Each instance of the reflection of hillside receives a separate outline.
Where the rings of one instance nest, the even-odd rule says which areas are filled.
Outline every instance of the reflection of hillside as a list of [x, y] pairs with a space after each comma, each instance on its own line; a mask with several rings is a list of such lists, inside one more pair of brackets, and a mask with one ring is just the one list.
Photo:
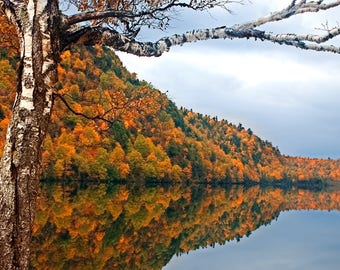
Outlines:
[[304, 190], [293, 190], [285, 191], [273, 188], [261, 189], [257, 186], [246, 188], [236, 186], [228, 189], [197, 186], [193, 187], [174, 186], [166, 187], [135, 187], [130, 189], [123, 185], [118, 186], [96, 185], [84, 188], [56, 185], [44, 185], [39, 199], [33, 243], [32, 266], [36, 269], [161, 269], [173, 255], [217, 243], [221, 243], [250, 234], [253, 230], [277, 217], [282, 210], [297, 209], [340, 209], [340, 192], [315, 192]]

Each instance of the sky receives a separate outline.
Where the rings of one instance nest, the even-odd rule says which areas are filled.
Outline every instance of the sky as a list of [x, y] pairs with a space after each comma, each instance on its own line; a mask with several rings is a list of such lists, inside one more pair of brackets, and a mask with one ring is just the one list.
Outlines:
[[[145, 80], [163, 92], [167, 92], [168, 97], [178, 106], [227, 120], [237, 125], [241, 123], [246, 128], [250, 128], [255, 134], [279, 147], [282, 154], [295, 156], [329, 158], [340, 158], [340, 56], [335, 54], [306, 51], [261, 41], [247, 40], [210, 40], [171, 48], [169, 52], [158, 58], [144, 58], [122, 53], [117, 53], [129, 71], [137, 73], [139, 79]], [[217, 9], [208, 12], [198, 13], [190, 11], [178, 12], [174, 17], [169, 28], [165, 32], [155, 31], [145, 31], [141, 33], [140, 41], [154, 41], [161, 37], [194, 29], [214, 27], [250, 21], [285, 7], [290, 1], [259, 0], [246, 2], [242, 5], [234, 3], [230, 7], [232, 13]], [[318, 28], [327, 23], [331, 26], [339, 23], [340, 7], [328, 12], [300, 15], [285, 22], [273, 23], [260, 29], [271, 31], [275, 33], [289, 33], [293, 32], [304, 33], [322, 33]], [[340, 45], [340, 37], [336, 42]]]
[[340, 245], [339, 241], [340, 233], [338, 229], [340, 224], [340, 211], [305, 211], [290, 211], [281, 213], [277, 220], [271, 222], [270, 226], [262, 226], [258, 229], [252, 232], [249, 237], [244, 237], [238, 242], [234, 240], [223, 245], [216, 245], [214, 249], [210, 247], [185, 253], [180, 256], [173, 256], [169, 263], [162, 270], [192, 270], [211, 269], [218, 270], [223, 269], [242, 270], [246, 269], [259, 270], [298, 270], [302, 269], [315, 270], [325, 269], [330, 270], [339, 269], [340, 258], [339, 257]]

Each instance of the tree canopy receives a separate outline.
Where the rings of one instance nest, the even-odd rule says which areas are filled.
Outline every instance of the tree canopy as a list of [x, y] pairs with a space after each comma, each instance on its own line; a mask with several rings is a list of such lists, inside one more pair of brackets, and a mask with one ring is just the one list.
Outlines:
[[[165, 30], [169, 25], [170, 21], [179, 9], [191, 9], [197, 11], [204, 11], [220, 7], [230, 13], [229, 5], [236, 2], [242, 4], [247, 4], [242, 1], [218, 0], [193, 0], [189, 1], [171, 0], [160, 1], [128, 0], [117, 1], [109, 0], [103, 1], [72, 0], [61, 3], [71, 15], [62, 14], [58, 17], [60, 30], [61, 45], [62, 49], [68, 48], [73, 44], [93, 45], [98, 44], [106, 45], [118, 50], [142, 56], [160, 56], [172, 46], [201, 40], [214, 39], [252, 38], [295, 47], [302, 49], [340, 53], [340, 47], [331, 43], [340, 33], [340, 27], [335, 21], [333, 27], [330, 23], [320, 22], [320, 34], [307, 33], [303, 34], [291, 33], [278, 33], [268, 32], [259, 28], [271, 22], [283, 21], [300, 14], [317, 12], [335, 8], [340, 5], [340, 1], [319, 1], [293, 0], [283, 9], [261, 17], [252, 21], [230, 26], [225, 26], [209, 29], [199, 29], [162, 38], [155, 42], [138, 42], [138, 34], [142, 28], [154, 28]], [[10, 17], [13, 22], [20, 22], [19, 15], [27, 13], [25, 2], [21, 1], [0, 0], [1, 8]]]
[[[218, 7], [229, 11], [229, 4], [236, 1], [220, 0], [96, 0], [72, 0], [68, 1], [50, 0], [0, 0], [0, 9], [14, 27], [13, 34], [17, 33], [20, 54], [17, 75], [16, 97], [12, 109], [12, 113], [0, 166], [0, 218], [1, 222], [0, 239], [0, 269], [28, 269], [31, 236], [34, 218], [37, 193], [42, 170], [42, 145], [47, 134], [55, 99], [61, 95], [58, 91], [58, 65], [61, 60], [61, 54], [75, 45], [105, 45], [113, 49], [141, 56], [159, 56], [174, 46], [192, 42], [210, 39], [248, 39], [252, 38], [302, 49], [327, 52], [340, 53], [340, 47], [333, 43], [340, 33], [340, 24], [325, 24], [320, 34], [278, 33], [273, 33], [260, 28], [272, 22], [279, 22], [301, 14], [308, 14], [336, 8], [340, 5], [340, 0], [320, 0], [316, 1], [292, 0], [282, 9], [249, 22], [209, 29], [199, 29], [162, 38], [154, 42], [150, 41], [144, 42], [139, 40], [140, 29], [144, 27], [163, 30], [167, 28], [171, 19], [179, 10], [186, 9], [197, 11], [204, 11]], [[193, 148], [189, 150], [199, 177], [201, 174], [201, 162], [196, 156], [197, 149]], [[82, 139], [85, 145], [91, 139], [96, 139], [95, 133], [87, 128], [86, 135]], [[138, 161], [143, 155], [137, 151], [127, 159]], [[111, 83], [102, 76], [102, 87], [106, 87]], [[68, 12], [62, 12], [60, 5], [70, 6]], [[56, 168], [60, 173], [63, 164], [59, 163]], [[59, 151], [72, 153], [72, 149], [62, 149]], [[154, 172], [150, 166], [147, 171], [151, 176]], [[150, 165], [154, 162], [154, 157], [149, 158]], [[81, 88], [84, 81], [79, 78]], [[136, 165], [134, 169], [138, 172], [140, 168]], [[83, 63], [76, 63], [80, 69]], [[102, 160], [106, 159], [101, 151]], [[99, 98], [93, 97], [95, 103]], [[2, 43], [8, 41], [0, 39]], [[235, 2], [242, 4], [241, 0]]]

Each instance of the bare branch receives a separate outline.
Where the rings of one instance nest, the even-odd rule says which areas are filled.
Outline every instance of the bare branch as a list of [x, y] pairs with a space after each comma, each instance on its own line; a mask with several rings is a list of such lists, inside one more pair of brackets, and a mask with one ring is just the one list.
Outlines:
[[114, 49], [141, 56], [159, 56], [170, 49], [170, 47], [180, 45], [187, 43], [211, 39], [231, 39], [235, 38], [242, 39], [247, 39], [252, 38], [295, 47], [302, 49], [337, 53], [340, 54], [340, 48], [332, 45], [321, 45], [339, 35], [340, 35], [340, 27], [336, 27], [327, 31], [326, 35], [310, 35], [312, 34], [301, 35], [285, 33], [275, 34], [255, 29], [257, 27], [272, 22], [286, 19], [298, 14], [305, 13], [316, 12], [340, 6], [340, 0], [337, 0], [326, 4], [324, 1], [302, 1], [292, 1], [288, 7], [280, 11], [247, 23], [235, 25], [231, 27], [224, 26], [216, 28], [208, 29], [195, 30], [179, 35], [175, 35], [163, 38], [154, 43], [148, 42], [139, 42], [134, 40], [134, 36], [125, 35], [120, 33], [116, 30], [107, 27], [93, 26], [82, 27], [72, 31], [68, 31], [64, 36], [63, 44], [64, 48], [72, 44], [80, 44], [89, 45], [100, 44], [112, 47]]
[[21, 0], [1, 0], [0, 3], [0, 11], [4, 13], [11, 23], [16, 23], [14, 24], [19, 25], [20, 18], [22, 17], [22, 14], [26, 12], [26, 5], [25, 1]]
[[53, 94], [55, 98], [59, 98], [69, 111], [78, 116], [84, 117], [89, 120], [100, 120], [111, 124], [117, 120], [123, 120], [133, 115], [133, 117], [145, 117], [159, 110], [163, 106], [166, 101], [164, 98], [164, 94], [158, 91], [151, 91], [148, 87], [142, 86], [143, 87], [133, 88], [109, 90], [101, 90], [96, 92], [95, 94], [88, 97], [84, 96], [81, 102], [90, 112], [86, 113], [80, 112], [74, 109], [72, 103], [72, 96], [66, 93], [54, 92]]
[[108, 111], [101, 115], [90, 116], [80, 112], [75, 111], [72, 107], [67, 101], [64, 96], [60, 94], [55, 92], [54, 94], [53, 92], [54, 97], [56, 97], [60, 99], [67, 108], [70, 111], [74, 114], [78, 116], [84, 117], [85, 119], [92, 120], [102, 120], [111, 124], [115, 121], [105, 118], [105, 117], [111, 110]]
[[189, 1], [183, 0], [144, 1], [145, 0], [126, 1], [123, 0], [114, 6], [110, 5], [89, 10], [83, 10], [83, 12], [66, 17], [64, 19], [62, 28], [66, 30], [79, 23], [86, 22], [91, 22], [92, 25], [104, 25], [117, 30], [121, 29], [126, 36], [135, 37], [140, 28], [144, 27], [166, 29], [171, 18], [171, 13], [177, 8], [185, 8], [200, 11], [207, 10], [212, 8], [219, 7], [228, 10], [227, 4], [228, 5], [233, 2], [240, 2], [243, 0], [193, 0]]
[[[307, 35], [285, 34], [277, 34], [265, 33], [263, 39], [282, 45], [287, 45], [306, 50], [320, 51], [325, 52], [329, 52], [333, 53], [340, 54], [340, 47], [332, 45], [324, 45], [320, 44], [330, 39], [332, 37], [329, 35], [322, 36], [312, 35]], [[309, 43], [304, 41], [312, 41], [316, 43]], [[340, 31], [338, 31], [339, 36]]]
[[9, 20], [11, 16], [15, 14], [14, 3], [12, 1], [8, 0], [1, 0], [0, 3], [0, 11], [4, 13], [7, 17]]
[[[176, 7], [185, 8], [202, 11], [216, 7], [220, 7], [229, 10], [227, 7], [228, 4], [234, 2], [241, 2], [243, 1], [219, 0], [198, 0], [184, 1], [173, 0], [169, 1], [159, 2], [164, 4], [157, 5], [153, 5], [145, 1], [130, 4], [130, 9], [124, 9], [120, 8], [114, 9], [109, 7], [103, 10], [99, 10], [84, 12], [72, 15], [67, 19], [67, 25], [69, 26], [81, 22], [100, 19], [110, 18], [139, 18], [145, 16], [153, 15], [155, 17], [161, 16], [160, 12], [161, 13], [167, 12], [172, 9]], [[163, 14], [164, 17], [168, 15]]]
[[118, 18], [133, 18], [138, 17], [141, 15], [139, 14], [135, 14], [130, 11], [122, 10], [106, 9], [108, 10], [100, 11], [96, 11], [79, 13], [68, 17], [69, 18], [65, 19], [65, 23], [64, 28], [67, 28], [66, 29], [75, 24], [86, 21], [95, 20], [111, 17]]
[[252, 38], [270, 42], [292, 46], [302, 49], [330, 52], [340, 54], [340, 47], [328, 45], [317, 45], [329, 40], [340, 34], [340, 29], [337, 28], [322, 36], [314, 35], [279, 34], [274, 34], [255, 29], [246, 29], [222, 27], [210, 29], [195, 30], [179, 35], [175, 35], [163, 38], [154, 43], [148, 42], [140, 42], [129, 39], [117, 32], [111, 29], [99, 27], [86, 27], [68, 37], [73, 37], [65, 42], [66, 45], [71, 43], [89, 45], [100, 44], [112, 47], [114, 49], [140, 56], [161, 56], [164, 52], [169, 51], [170, 47], [181, 45], [187, 43], [212, 39], [247, 39]]
[[323, 1], [311, 2], [302, 1], [298, 2], [298, 4], [296, 0], [291, 2], [291, 4], [286, 8], [280, 11], [271, 14], [271, 15], [259, 18], [259, 19], [247, 23], [241, 24], [236, 26], [237, 28], [242, 29], [254, 28], [265, 24], [271, 22], [280, 21], [302, 13], [313, 13], [318, 12], [322, 10], [327, 10], [336, 7], [340, 5], [340, 1], [338, 0], [328, 4], [322, 4]]
[[281, 34], [273, 35], [275, 34], [270, 34], [270, 38], [273, 39], [284, 41], [285, 39], [287, 40], [300, 42], [305, 41], [319, 44], [324, 43], [334, 38], [335, 37], [340, 35], [340, 27], [338, 27], [327, 31], [327, 34], [323, 35], [307, 35], [287, 34]]

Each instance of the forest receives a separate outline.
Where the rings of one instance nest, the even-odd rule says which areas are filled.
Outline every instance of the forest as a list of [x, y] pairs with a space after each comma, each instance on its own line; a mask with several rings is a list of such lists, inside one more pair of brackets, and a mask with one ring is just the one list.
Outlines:
[[232, 240], [238, 241], [244, 237], [248, 237], [261, 226], [270, 224], [273, 220], [277, 219], [282, 211], [297, 210], [340, 210], [340, 190], [315, 192], [309, 190], [295, 189], [286, 190], [270, 187], [263, 189], [258, 186], [246, 187], [238, 184], [228, 188], [198, 185], [140, 186], [105, 184], [82, 186], [77, 183], [70, 185], [52, 184], [43, 184], [39, 198], [32, 245], [32, 256], [31, 265], [32, 269], [94, 269], [123, 269], [161, 269], [175, 254], [180, 255], [201, 248], [224, 244]]
[[[169, 182], [183, 182], [187, 181], [198, 182], [231, 183], [259, 182], [264, 183], [281, 180], [291, 184], [299, 181], [314, 180], [340, 180], [340, 160], [293, 157], [282, 155], [277, 147], [255, 135], [250, 128], [246, 128], [239, 124], [233, 124], [224, 119], [201, 114], [186, 108], [179, 108], [161, 91], [129, 72], [112, 50], [101, 46], [93, 47], [74, 47], [63, 53], [58, 70], [59, 81], [55, 87], [55, 104], [50, 127], [43, 148], [43, 180], [121, 181], [142, 182], [146, 181]], [[0, 18], [0, 156], [4, 145], [5, 136], [15, 95], [18, 44], [11, 34], [13, 30], [7, 25], [4, 17]]]

